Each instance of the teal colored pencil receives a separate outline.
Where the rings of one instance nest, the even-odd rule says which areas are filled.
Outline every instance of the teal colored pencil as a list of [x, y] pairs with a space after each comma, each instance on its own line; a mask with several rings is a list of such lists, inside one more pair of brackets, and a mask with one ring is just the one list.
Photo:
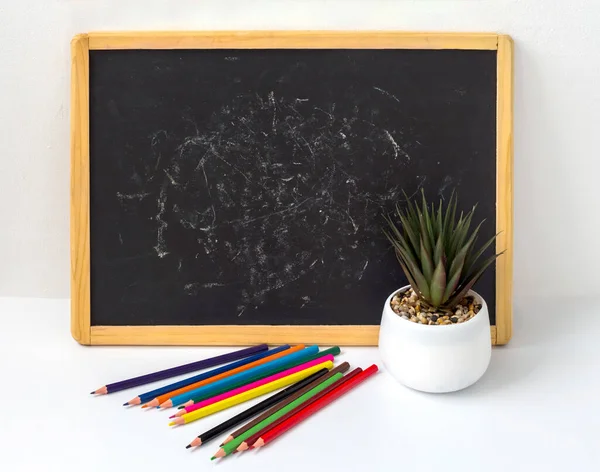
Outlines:
[[[228, 386], [218, 389], [218, 391], [209, 392], [205, 392], [190, 399], [185, 405], [180, 407], [180, 408], [200, 402], [222, 393], [227, 392], [235, 388], [251, 383], [246, 380], [242, 380], [236, 383], [235, 387]], [[322, 359], [322, 363], [326, 361], [324, 358], [328, 355], [336, 356], [340, 352], [339, 347], [334, 347], [329, 349], [328, 349], [309, 356], [301, 361], [294, 361], [284, 368], [286, 369], [291, 368], [304, 363], [312, 361], [316, 359]], [[256, 376], [251, 380], [253, 382], [261, 379], [266, 376], [275, 374], [281, 372], [281, 370], [278, 366], [273, 369]]]
[[318, 346], [314, 345], [280, 358], [276, 359], [264, 364], [198, 388], [173, 397], [160, 405], [161, 409], [182, 404], [187, 402], [195, 397], [203, 395], [213, 396], [238, 387], [280, 371], [295, 365], [305, 362], [308, 357], [318, 352]]

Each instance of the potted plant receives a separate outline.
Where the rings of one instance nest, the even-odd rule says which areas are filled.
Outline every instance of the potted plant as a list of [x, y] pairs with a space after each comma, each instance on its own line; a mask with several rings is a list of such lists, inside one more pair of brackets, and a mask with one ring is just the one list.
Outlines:
[[491, 356], [490, 322], [486, 301], [472, 289], [483, 273], [501, 253], [479, 260], [496, 236], [476, 248], [477, 237], [483, 221], [471, 231], [475, 207], [471, 211], [456, 218], [457, 197], [454, 191], [445, 208], [441, 199], [438, 208], [428, 204], [422, 190], [422, 203], [407, 201], [406, 209], [396, 208], [397, 222], [386, 216], [387, 225], [384, 231], [410, 284], [392, 293], [385, 302], [380, 328], [379, 348], [382, 361], [388, 371], [401, 383], [416, 390], [428, 392], [449, 392], [466, 388], [480, 379], [487, 369]]

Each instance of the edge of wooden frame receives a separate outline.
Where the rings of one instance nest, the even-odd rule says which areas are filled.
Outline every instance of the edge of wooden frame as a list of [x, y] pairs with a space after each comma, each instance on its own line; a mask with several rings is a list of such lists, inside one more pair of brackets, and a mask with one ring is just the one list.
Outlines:
[[[280, 344], [299, 344], [297, 343], [353, 346], [378, 346], [379, 325], [319, 326], [279, 326], [265, 325], [234, 327], [226, 325], [216, 326], [92, 326], [91, 331], [91, 344], [98, 345], [170, 345], [181, 346], [185, 345], [194, 346], [200, 345], [211, 346], [251, 345], [261, 343], [265, 343], [273, 345]], [[491, 326], [490, 333], [492, 344], [496, 344], [496, 326]]]
[[71, 332], [74, 339], [82, 344], [107, 345], [244, 345], [262, 342], [273, 344], [305, 342], [309, 343], [372, 346], [378, 344], [379, 325], [321, 326], [91, 326], [89, 196], [89, 50], [116, 49], [273, 48], [367, 48], [447, 49], [497, 50], [498, 77], [497, 82], [498, 103], [497, 118], [497, 229], [502, 232], [497, 239], [497, 250], [507, 250], [498, 260], [496, 292], [504, 295], [498, 297], [496, 323], [490, 330], [492, 344], [506, 344], [512, 335], [512, 115], [513, 108], [512, 87], [512, 40], [509, 36], [483, 33], [444, 33], [345, 31], [245, 31], [239, 32], [221, 31], [201, 32], [104, 32], [76, 35], [71, 42], [72, 59], [71, 94]]
[[91, 340], [90, 324], [91, 320], [90, 287], [90, 240], [89, 217], [89, 44], [87, 35], [76, 35], [71, 42], [71, 167], [70, 200], [71, 276], [71, 333], [74, 339], [82, 344], [90, 344]]
[[425, 32], [369, 31], [300, 31], [296, 30], [280, 31], [165, 31], [151, 32], [147, 31], [119, 32], [89, 32], [89, 50], [124, 49], [184, 49], [207, 48], [231, 48], [240, 49], [259, 48], [263, 49], [286, 48], [396, 48], [401, 47], [405, 49], [471, 49], [496, 50], [498, 42], [498, 35], [487, 33], [447, 33]]
[[497, 230], [499, 234], [496, 241], [496, 252], [507, 251], [497, 259], [496, 293], [498, 294], [496, 305], [496, 325], [497, 329], [496, 344], [501, 345], [508, 343], [512, 336], [512, 288], [513, 266], [513, 40], [507, 35], [498, 35], [497, 64], [497, 216]]

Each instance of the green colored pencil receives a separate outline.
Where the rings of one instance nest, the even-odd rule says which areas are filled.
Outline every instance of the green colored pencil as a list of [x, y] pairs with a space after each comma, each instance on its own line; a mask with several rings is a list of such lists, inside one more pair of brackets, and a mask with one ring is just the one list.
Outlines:
[[229, 455], [235, 451], [239, 446], [243, 442], [248, 438], [264, 428], [299, 405], [337, 381], [343, 377], [343, 373], [337, 373], [337, 374], [326, 380], [304, 394], [294, 401], [279, 410], [255, 426], [244, 433], [223, 445], [214, 455], [211, 460]]

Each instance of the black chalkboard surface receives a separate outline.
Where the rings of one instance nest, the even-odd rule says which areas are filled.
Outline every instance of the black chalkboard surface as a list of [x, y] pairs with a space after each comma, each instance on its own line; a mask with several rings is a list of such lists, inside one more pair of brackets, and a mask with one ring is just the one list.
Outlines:
[[[462, 210], [478, 204], [476, 217], [486, 219], [481, 236], [483, 241], [497, 232], [497, 51], [456, 49], [234, 48], [206, 49], [112, 49], [89, 50], [89, 162], [90, 326], [115, 326], [378, 325], [386, 296], [407, 282], [382, 232], [383, 214], [404, 203], [403, 191], [413, 197], [422, 187], [429, 199], [447, 199], [454, 188], [458, 191]], [[475, 288], [488, 302], [492, 324], [496, 323], [496, 270], [489, 270]]]

